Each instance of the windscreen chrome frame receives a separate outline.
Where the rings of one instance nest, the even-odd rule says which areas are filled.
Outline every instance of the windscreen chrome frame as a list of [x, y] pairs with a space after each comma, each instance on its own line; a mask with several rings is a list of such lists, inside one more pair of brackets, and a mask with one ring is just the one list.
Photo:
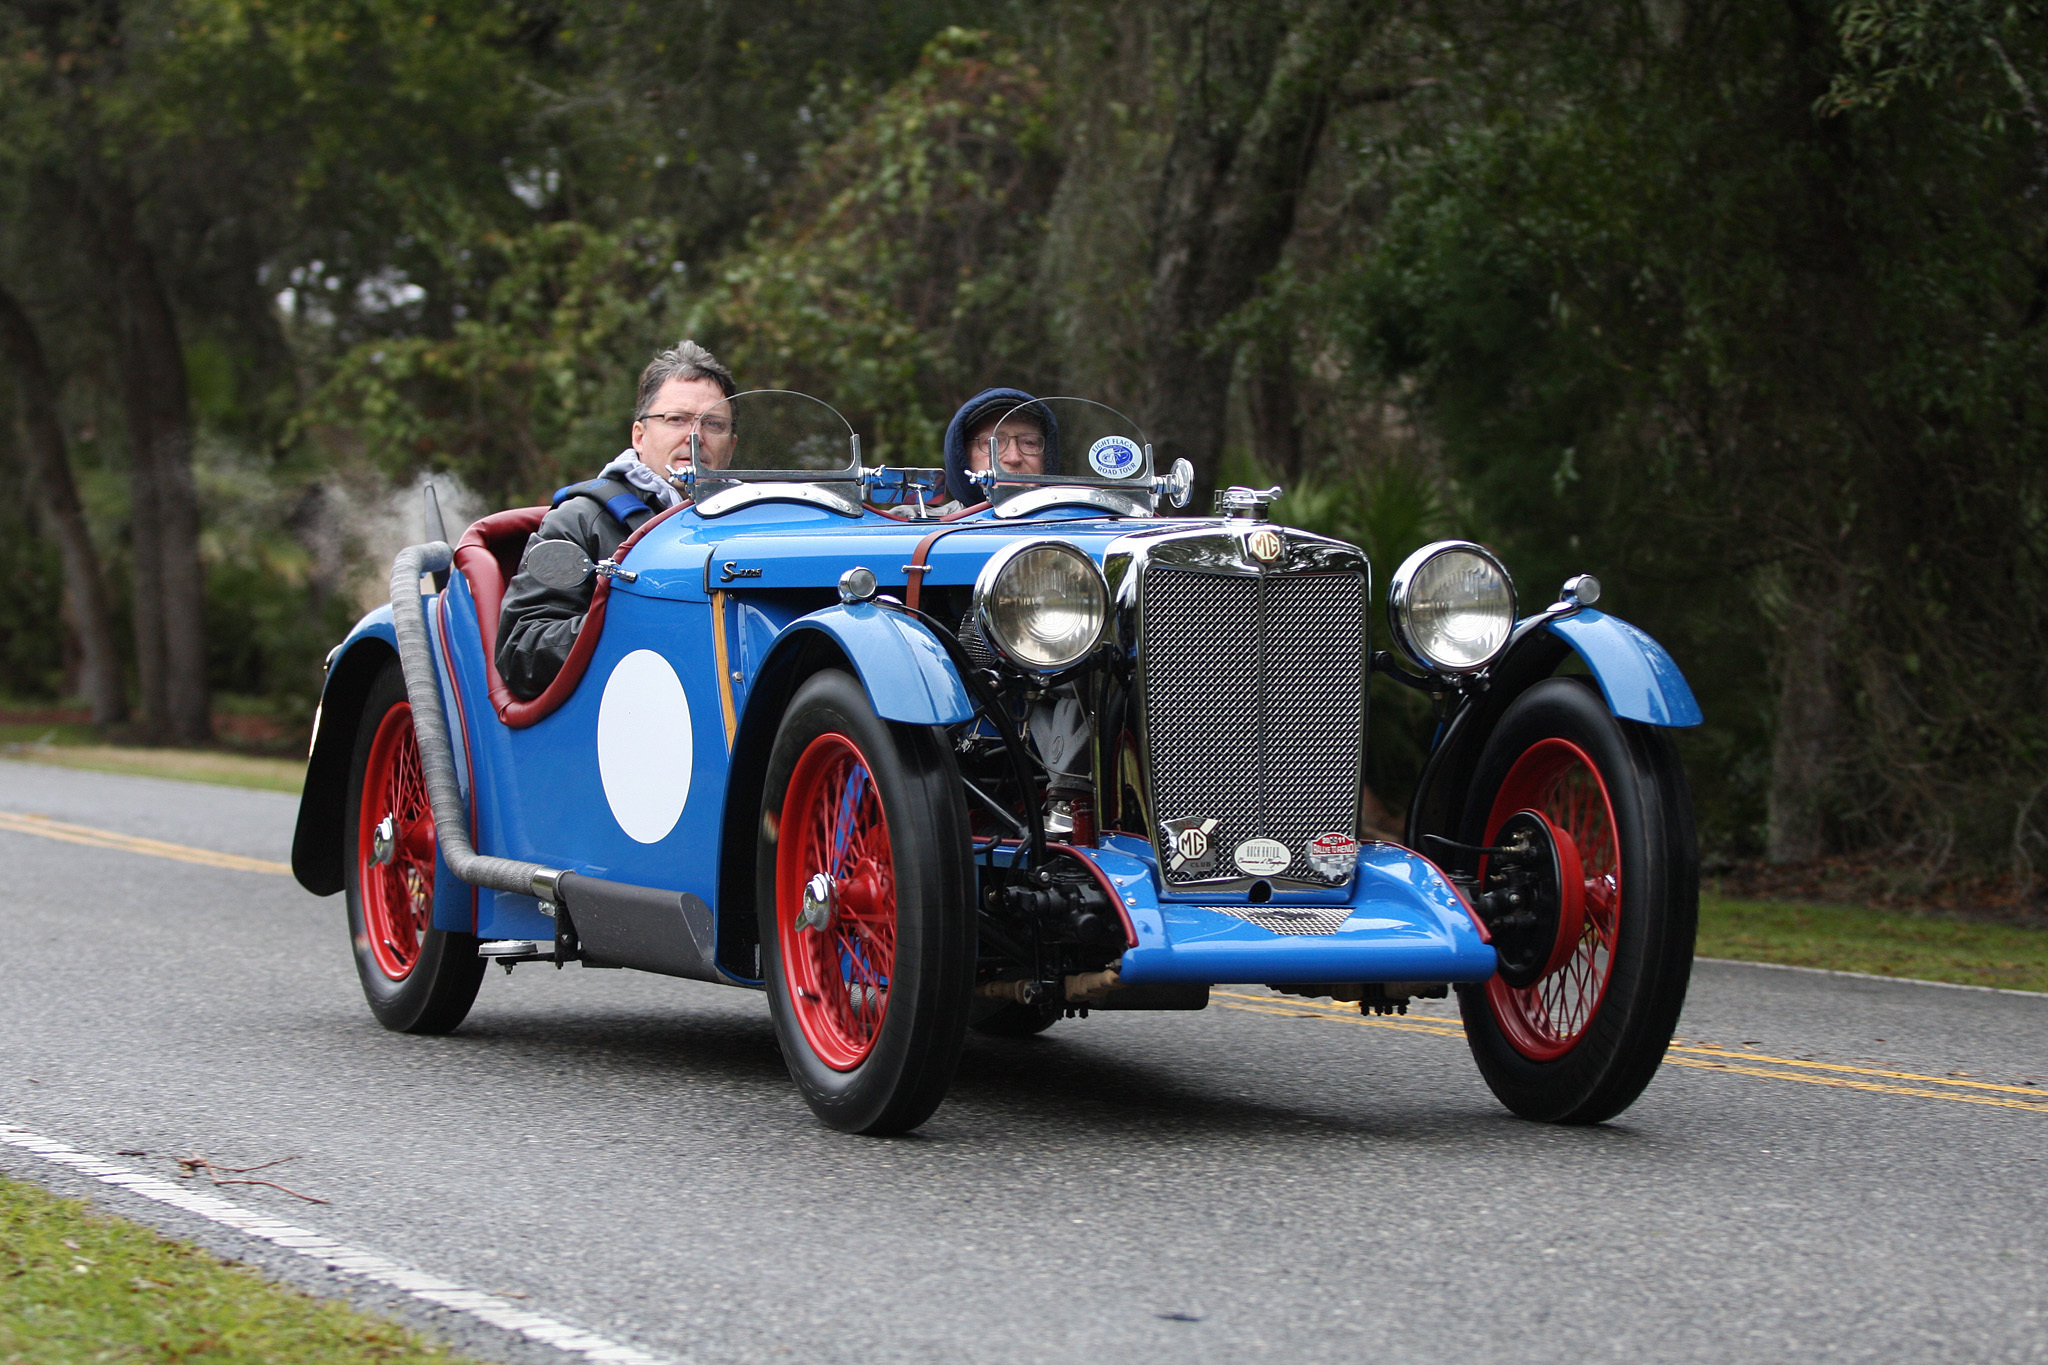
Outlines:
[[[738, 392], [723, 400], [729, 405], [746, 398], [764, 395], [782, 395], [805, 399], [831, 413], [844, 427], [848, 444], [848, 462], [840, 468], [823, 470], [752, 468], [701, 470], [694, 465], [683, 474], [671, 474], [669, 479], [691, 497], [699, 516], [718, 517], [760, 502], [797, 502], [856, 517], [861, 515], [860, 504], [863, 471], [860, 462], [860, 438], [849, 421], [831, 404], [801, 391], [771, 388]], [[735, 407], [735, 428], [742, 412]]]

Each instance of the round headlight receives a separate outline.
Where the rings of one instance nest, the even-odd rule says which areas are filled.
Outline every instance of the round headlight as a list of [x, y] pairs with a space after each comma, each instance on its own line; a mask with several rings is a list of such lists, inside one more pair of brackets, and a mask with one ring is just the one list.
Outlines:
[[1051, 673], [1077, 664], [1099, 642], [1108, 614], [1108, 590], [1098, 567], [1087, 554], [1065, 542], [1027, 541], [1010, 545], [990, 559], [978, 576], [974, 593], [974, 613], [986, 640], [1010, 663], [1029, 672]]
[[1389, 616], [1397, 642], [1419, 665], [1441, 672], [1459, 673], [1475, 671], [1493, 663], [1507, 643], [1517, 610], [1511, 579], [1499, 561], [1483, 548], [1469, 542], [1445, 541], [1425, 546], [1404, 561], [1389, 584]]

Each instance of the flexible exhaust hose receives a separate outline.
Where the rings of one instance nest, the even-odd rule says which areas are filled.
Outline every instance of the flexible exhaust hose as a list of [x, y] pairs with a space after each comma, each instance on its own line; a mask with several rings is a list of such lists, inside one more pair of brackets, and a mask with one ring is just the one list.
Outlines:
[[458, 877], [473, 885], [557, 902], [561, 871], [533, 863], [479, 855], [470, 842], [466, 820], [466, 808], [461, 795], [426, 622], [420, 580], [424, 574], [445, 572], [452, 564], [452, 550], [444, 541], [436, 541], [403, 549], [395, 558], [390, 591], [399, 655], [418, 742], [423, 774], [433, 812], [441, 856]]

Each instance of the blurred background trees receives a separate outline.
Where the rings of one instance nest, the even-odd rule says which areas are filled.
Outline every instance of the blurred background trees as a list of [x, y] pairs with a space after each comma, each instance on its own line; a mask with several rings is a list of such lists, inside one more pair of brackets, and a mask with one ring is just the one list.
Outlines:
[[[322, 652], [380, 580], [372, 560], [412, 531], [414, 479], [430, 473], [474, 509], [536, 499], [619, 449], [644, 357], [686, 332], [714, 346], [750, 385], [789, 384], [835, 402], [883, 459], [932, 462], [952, 406], [988, 383], [1090, 395], [1121, 405], [1210, 482], [1285, 482], [1284, 518], [1360, 540], [1384, 577], [1423, 538], [1463, 533], [1500, 549], [1533, 609], [1572, 571], [1599, 572], [1614, 608], [1669, 644], [1701, 693], [1709, 723], [1685, 739], [1711, 850], [1794, 862], [1847, 853], [1925, 872], [2033, 882], [2048, 825], [2048, 465], [2041, 414], [2048, 399], [2048, 7], [2036, 0], [1139, 0], [1117, 7], [1004, 0], [645, 0], [604, 6], [577, 0], [10, 0], [0, 11], [0, 425], [13, 494], [0, 507], [0, 689], [16, 699], [79, 697], [98, 722], [156, 740], [202, 738], [215, 694], [289, 718], [310, 707]], [[1377, 708], [1372, 779], [1397, 804], [1427, 741], [1427, 706], [1396, 692]]]

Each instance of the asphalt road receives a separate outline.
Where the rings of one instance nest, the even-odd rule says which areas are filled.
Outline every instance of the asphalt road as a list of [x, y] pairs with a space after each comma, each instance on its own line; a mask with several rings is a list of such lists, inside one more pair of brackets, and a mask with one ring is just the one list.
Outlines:
[[[1564, 1130], [1513, 1120], [1487, 1094], [1442, 1004], [1388, 1026], [1245, 987], [1197, 1015], [1116, 1014], [1062, 1023], [1037, 1041], [973, 1041], [947, 1103], [919, 1134], [893, 1141], [846, 1137], [815, 1124], [787, 1079], [757, 995], [629, 973], [532, 967], [490, 977], [465, 1029], [441, 1040], [385, 1034], [361, 1004], [338, 898], [313, 899], [287, 877], [57, 840], [0, 818], [0, 1120], [169, 1176], [179, 1155], [240, 1166], [295, 1156], [267, 1175], [331, 1203], [316, 1207], [262, 1186], [223, 1191], [242, 1203], [680, 1361], [926, 1361], [2027, 1361], [2048, 1359], [2048, 1101], [2048, 998], [1706, 963], [1697, 969], [1673, 1064], [1617, 1122]], [[282, 796], [0, 762], [0, 816], [10, 811], [260, 859], [285, 860], [296, 801]], [[173, 1212], [94, 1185], [108, 1205], [318, 1286], [321, 1272]], [[440, 1327], [470, 1350], [525, 1361], [548, 1351], [451, 1318]], [[18, 1151], [0, 1149], [0, 1169], [69, 1191], [87, 1187]]]

